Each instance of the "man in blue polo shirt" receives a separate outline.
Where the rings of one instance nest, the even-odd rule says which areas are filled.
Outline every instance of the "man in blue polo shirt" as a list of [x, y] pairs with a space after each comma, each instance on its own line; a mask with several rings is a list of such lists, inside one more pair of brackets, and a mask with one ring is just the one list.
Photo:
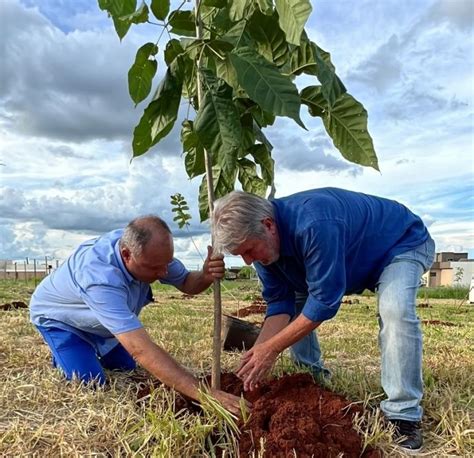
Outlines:
[[[51, 350], [54, 366], [59, 368], [67, 379], [77, 378], [85, 382], [106, 383], [104, 369], [131, 370], [136, 367], [135, 361], [164, 383], [193, 399], [198, 399], [199, 384], [197, 379], [180, 365], [163, 349], [152, 341], [138, 317], [141, 309], [153, 299], [150, 284], [157, 280], [174, 286], [186, 294], [197, 294], [208, 288], [215, 278], [222, 278], [224, 274], [223, 256], [211, 257], [211, 249], [201, 272], [189, 272], [180, 261], [174, 258], [173, 240], [169, 227], [158, 216], [148, 216], [135, 219], [124, 229], [116, 230], [80, 245], [64, 264], [40, 283], [32, 296], [30, 306], [30, 316]], [[215, 389], [212, 394], [227, 408], [237, 415], [240, 411], [240, 398]]]
[[263, 286], [263, 296], [268, 305], [266, 319], [255, 346], [243, 355], [238, 374], [244, 381], [244, 389], [253, 389], [271, 368], [278, 354], [290, 346], [295, 362], [311, 367], [315, 373], [325, 372], [315, 330], [324, 321], [332, 318], [337, 312], [343, 296], [368, 289], [377, 291], [380, 332], [379, 337], [382, 359], [381, 379], [387, 398], [380, 404], [386, 418], [393, 423], [399, 436], [403, 436], [401, 446], [417, 451], [423, 445], [420, 424], [422, 416], [422, 339], [420, 323], [415, 310], [416, 295], [422, 274], [430, 268], [434, 258], [434, 243], [421, 219], [398, 202], [335, 188], [324, 188], [299, 193], [270, 201], [242, 192], [234, 192], [216, 201], [212, 222], [215, 252], [240, 255], [247, 264], [254, 264]]

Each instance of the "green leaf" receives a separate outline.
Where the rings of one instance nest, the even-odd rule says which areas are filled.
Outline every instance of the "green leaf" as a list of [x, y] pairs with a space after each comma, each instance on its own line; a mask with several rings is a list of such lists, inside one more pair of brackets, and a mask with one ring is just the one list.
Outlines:
[[133, 156], [136, 157], [142, 155], [169, 133], [173, 126], [176, 120], [181, 97], [182, 83], [175, 75], [171, 66], [167, 71], [152, 101], [145, 110], [138, 124], [134, 129], [133, 142]]
[[128, 84], [130, 96], [136, 105], [146, 98], [149, 94], [151, 90], [153, 77], [155, 76], [157, 68], [157, 64], [156, 60], [150, 60], [149, 58], [156, 55], [158, 51], [158, 47], [153, 43], [149, 42], [138, 49], [135, 60], [128, 73]]
[[347, 92], [340, 97], [335, 103], [333, 107], [329, 107], [328, 103], [323, 95], [321, 86], [308, 86], [301, 93], [301, 101], [309, 107], [309, 111], [312, 116], [318, 116], [322, 117], [325, 128], [332, 139], [335, 146], [346, 159], [354, 163], [366, 166], [370, 166], [379, 171], [377, 158], [371, 137], [367, 130], [367, 113], [363, 106]]
[[254, 130], [256, 138], [256, 140], [265, 145], [269, 152], [273, 150], [273, 146], [267, 138], [259, 126], [255, 123], [254, 124]]
[[174, 61], [177, 56], [185, 52], [179, 40], [175, 39], [171, 39], [167, 44], [165, 49], [164, 54], [165, 61], [168, 66]]
[[245, 158], [243, 158], [238, 160], [238, 169], [239, 167], [238, 178], [242, 186], [244, 191], [264, 197], [266, 193], [267, 186], [265, 182], [257, 174], [256, 168], [256, 164]]
[[204, 147], [200, 142], [198, 136], [194, 130], [194, 126], [192, 121], [186, 120], [182, 122], [181, 141], [182, 142], [185, 155], [185, 169], [190, 179], [205, 173], [205, 166]]
[[252, 17], [249, 23], [248, 29], [252, 38], [257, 45], [257, 51], [269, 61], [274, 63], [279, 67], [283, 66], [289, 58], [288, 46], [284, 32], [280, 28], [277, 15], [266, 16], [257, 11]]
[[273, 1], [271, 0], [255, 0], [258, 5], [260, 11], [265, 15], [270, 15], [270, 17], [273, 13]]
[[316, 58], [316, 54], [318, 53], [326, 65], [335, 73], [335, 68], [331, 61], [330, 54], [321, 48], [307, 37], [306, 32], [303, 31], [301, 41], [301, 45], [295, 48], [291, 54], [290, 65], [290, 73], [296, 75], [303, 73], [317, 76], [318, 72], [318, 67]]
[[237, 157], [240, 148], [242, 137], [242, 131], [238, 112], [232, 100], [232, 88], [222, 80], [216, 78], [209, 70], [201, 69], [201, 73], [203, 77], [203, 88], [205, 94], [195, 120], [194, 127], [200, 141], [209, 151], [213, 158], [213, 162], [217, 161], [225, 174], [229, 174], [235, 169]]
[[170, 0], [152, 0], [151, 3], [150, 7], [152, 11], [154, 16], [159, 20], [165, 20], [167, 15], [168, 15], [170, 8]]
[[311, 4], [309, 0], [276, 0], [275, 5], [278, 12], [280, 25], [281, 28], [285, 33], [288, 42], [296, 45], [300, 45], [302, 33], [307, 20], [312, 10]]
[[169, 23], [172, 27], [170, 32], [178, 35], [182, 35], [192, 37], [196, 37], [196, 32], [195, 17], [193, 11], [182, 11], [176, 10], [171, 13], [169, 19]]
[[315, 54], [317, 65], [317, 76], [322, 86], [322, 92], [330, 107], [333, 107], [335, 103], [341, 96], [343, 94], [347, 92], [345, 86], [336, 74], [333, 67], [329, 66], [325, 61], [318, 48], [316, 46]]
[[300, 106], [301, 102], [296, 87], [292, 82], [289, 77], [281, 74], [276, 66], [268, 61], [251, 48], [247, 47], [243, 47], [235, 50], [229, 54], [232, 63], [236, 71], [238, 82], [248, 94], [250, 98], [260, 105], [263, 110], [276, 115], [287, 116], [295, 120], [300, 126], [305, 127], [299, 116]]
[[257, 144], [250, 148], [249, 152], [253, 157], [256, 163], [260, 166], [261, 170], [262, 176], [268, 186], [271, 186], [274, 182], [274, 161], [269, 150], [266, 145], [262, 144]]
[[[233, 191], [237, 172], [237, 167], [229, 174], [225, 173], [219, 166], [213, 166], [212, 169], [213, 178], [214, 196], [217, 199]], [[198, 201], [201, 223], [209, 218], [209, 208], [206, 175], [204, 175], [199, 190], [199, 203]]]
[[140, 6], [136, 11], [131, 14], [126, 15], [119, 18], [123, 21], [128, 21], [135, 24], [144, 23], [148, 21], [148, 16], [149, 12], [148, 7], [143, 1]]
[[117, 34], [121, 41], [128, 31], [132, 23], [130, 20], [122, 20], [123, 17], [134, 13], [136, 8], [136, 0], [99, 0], [99, 6], [101, 10], [106, 10], [113, 20], [114, 26]]
[[238, 22], [245, 18], [249, 17], [253, 13], [254, 7], [254, 0], [232, 0], [230, 4], [229, 15], [230, 19], [234, 22]]

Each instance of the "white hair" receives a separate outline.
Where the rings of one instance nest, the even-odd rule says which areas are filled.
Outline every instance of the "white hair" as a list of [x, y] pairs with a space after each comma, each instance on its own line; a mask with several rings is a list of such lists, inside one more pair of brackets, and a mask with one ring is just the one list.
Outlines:
[[261, 222], [267, 218], [274, 219], [274, 212], [273, 205], [267, 200], [261, 197], [248, 193], [240, 191], [234, 191], [215, 201], [212, 217], [213, 249], [215, 254], [219, 254], [230, 253], [239, 247], [243, 242], [249, 238], [264, 239], [266, 235], [264, 226]]

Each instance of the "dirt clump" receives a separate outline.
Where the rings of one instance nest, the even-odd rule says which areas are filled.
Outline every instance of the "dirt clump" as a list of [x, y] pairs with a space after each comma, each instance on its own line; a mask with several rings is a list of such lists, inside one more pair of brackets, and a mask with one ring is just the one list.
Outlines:
[[0, 310], [7, 311], [17, 309], [28, 308], [28, 305], [22, 301], [12, 301], [11, 303], [7, 303], [0, 305]]
[[421, 320], [422, 324], [435, 326], [437, 325], [441, 326], [454, 327], [462, 327], [462, 324], [457, 324], [452, 322], [436, 320]]
[[[340, 456], [357, 458], [361, 456], [367, 458], [377, 458], [382, 456], [379, 451], [371, 449], [364, 450], [362, 439], [352, 426], [353, 415], [363, 410], [344, 398], [317, 385], [309, 374], [295, 374], [264, 382], [253, 392], [244, 392], [242, 382], [234, 373], [224, 373], [221, 377], [221, 389], [237, 396], [242, 395], [253, 404], [247, 424], [240, 424], [241, 434], [239, 441], [239, 457], [244, 458], [258, 452], [262, 439], [265, 445], [263, 457], [284, 458], [297, 456], [302, 458], [311, 457], [335, 458]], [[177, 394], [175, 406], [176, 412], [186, 409], [192, 412], [199, 412], [200, 408], [196, 403]], [[142, 386], [137, 396], [147, 396], [153, 385], [151, 381], [147, 387]], [[210, 383], [209, 376], [205, 380]]]

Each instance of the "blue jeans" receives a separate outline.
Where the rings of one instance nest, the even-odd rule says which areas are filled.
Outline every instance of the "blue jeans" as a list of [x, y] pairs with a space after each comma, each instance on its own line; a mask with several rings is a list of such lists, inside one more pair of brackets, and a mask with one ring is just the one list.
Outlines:
[[[397, 256], [384, 269], [377, 284], [378, 316], [380, 330], [378, 339], [381, 352], [381, 384], [388, 398], [381, 402], [381, 408], [387, 419], [399, 419], [411, 421], [420, 421], [423, 413], [420, 404], [423, 392], [422, 379], [422, 337], [420, 321], [416, 314], [416, 297], [422, 274], [430, 269], [435, 255], [435, 244], [430, 237], [426, 242], [414, 249]], [[321, 353], [316, 331], [314, 331], [292, 346], [290, 351], [295, 362], [311, 368], [317, 373], [324, 369]], [[306, 296], [297, 294], [297, 313], [301, 312]]]
[[86, 383], [94, 381], [100, 385], [106, 384], [106, 377], [103, 369], [130, 371], [136, 368], [136, 364], [131, 356], [119, 342], [110, 352], [99, 358], [93, 346], [74, 333], [62, 329], [37, 326], [45, 341], [48, 345], [52, 354], [53, 366], [61, 370], [65, 376], [67, 380], [76, 378]]

